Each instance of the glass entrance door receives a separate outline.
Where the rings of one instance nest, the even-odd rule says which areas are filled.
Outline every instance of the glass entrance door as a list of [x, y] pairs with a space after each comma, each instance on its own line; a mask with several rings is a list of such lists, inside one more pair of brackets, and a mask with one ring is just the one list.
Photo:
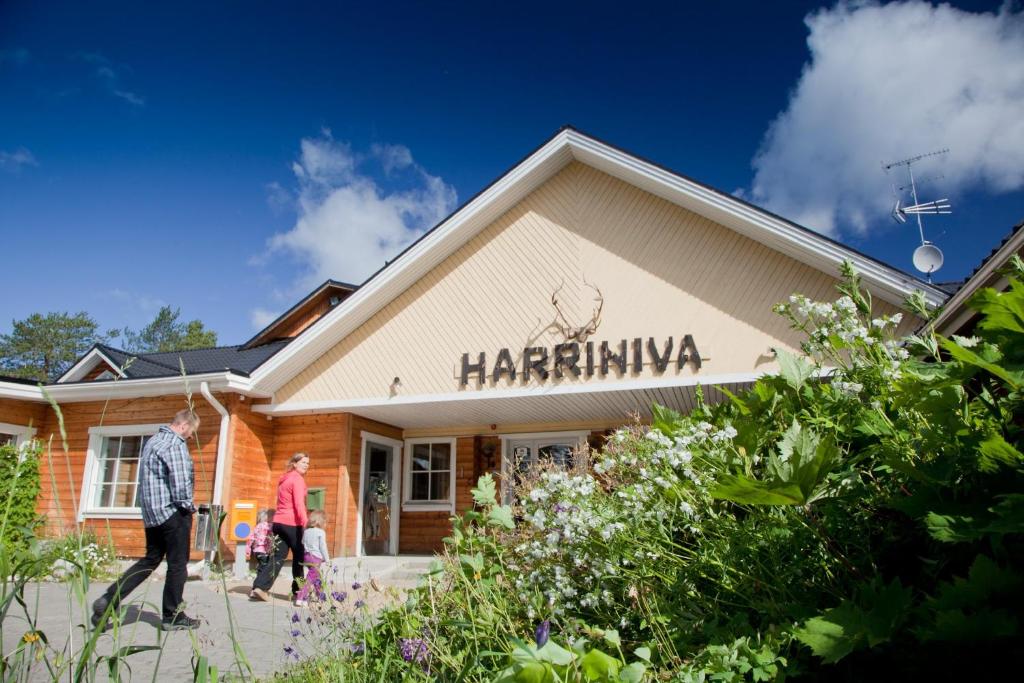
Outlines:
[[392, 515], [398, 513], [394, 507], [395, 495], [393, 488], [395, 460], [395, 447], [388, 445], [367, 441], [363, 465], [365, 469], [364, 486], [362, 493], [362, 555], [386, 555], [392, 553], [391, 543]]

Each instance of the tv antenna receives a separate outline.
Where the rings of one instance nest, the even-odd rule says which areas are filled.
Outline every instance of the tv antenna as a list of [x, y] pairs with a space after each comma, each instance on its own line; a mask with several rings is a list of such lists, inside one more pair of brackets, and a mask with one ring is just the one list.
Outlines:
[[[921, 244], [914, 252], [912, 260], [916, 269], [926, 274], [931, 283], [931, 275], [943, 265], [944, 258], [941, 250], [931, 242], [925, 239], [921, 215], [939, 215], [952, 213], [951, 206], [947, 198], [926, 202], [920, 202], [917, 195], [915, 178], [912, 169], [913, 164], [922, 160], [948, 153], [950, 149], [947, 148], [882, 165], [887, 174], [892, 168], [906, 166], [909, 179], [909, 184], [897, 189], [893, 184], [893, 191], [897, 199], [890, 215], [900, 224], [906, 223], [908, 214], [913, 215], [917, 222]], [[909, 187], [913, 201], [911, 205], [903, 206], [899, 193]]]

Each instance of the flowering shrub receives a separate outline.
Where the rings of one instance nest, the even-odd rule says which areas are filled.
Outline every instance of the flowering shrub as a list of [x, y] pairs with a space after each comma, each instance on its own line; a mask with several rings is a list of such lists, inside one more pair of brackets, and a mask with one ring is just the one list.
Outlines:
[[[545, 467], [524, 479], [512, 505], [499, 504], [494, 480], [482, 477], [473, 493], [477, 508], [454, 520], [446, 554], [407, 603], [350, 632], [349, 641], [364, 648], [333, 659], [332, 675], [358, 680], [720, 680], [929, 678], [977, 672], [1022, 645], [1024, 493], [1024, 264], [1017, 262], [1008, 293], [984, 292], [974, 300], [983, 316], [975, 338], [946, 340], [927, 335], [897, 339], [898, 314], [878, 316], [852, 267], [844, 266], [839, 300], [827, 304], [796, 296], [775, 309], [806, 335], [802, 357], [778, 350], [779, 372], [717, 406], [699, 404], [688, 416], [655, 406], [651, 424], [623, 427], [599, 451], [579, 453], [569, 471]], [[974, 656], [952, 663], [941, 653], [952, 644], [968, 644]], [[923, 316], [925, 307], [918, 298], [907, 304]]]
[[52, 571], [57, 570], [53, 575], [58, 578], [64, 578], [70, 574], [83, 572], [90, 577], [108, 577], [116, 574], [116, 557], [111, 543], [102, 543], [91, 530], [85, 530], [81, 535], [71, 534], [55, 539], [48, 539], [41, 542], [41, 551], [44, 562]]

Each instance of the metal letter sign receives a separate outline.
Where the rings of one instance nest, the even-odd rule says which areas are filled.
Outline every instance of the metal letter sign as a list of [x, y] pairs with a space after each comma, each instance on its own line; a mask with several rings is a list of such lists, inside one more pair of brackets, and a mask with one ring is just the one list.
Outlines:
[[490, 373], [487, 372], [487, 359], [484, 351], [475, 355], [476, 362], [471, 362], [472, 354], [464, 353], [461, 359], [460, 386], [467, 386], [474, 377], [481, 386], [485, 385], [489, 374], [492, 384], [496, 385], [507, 377], [509, 381], [527, 383], [532, 375], [541, 381], [547, 380], [552, 372], [557, 380], [569, 375], [579, 377], [582, 373], [591, 378], [597, 370], [602, 377], [614, 372], [621, 375], [630, 372], [637, 374], [643, 371], [645, 350], [647, 358], [654, 372], [660, 374], [667, 371], [675, 353], [676, 367], [681, 370], [690, 363], [694, 371], [700, 370], [703, 362], [692, 335], [685, 334], [676, 350], [673, 337], [668, 337], [660, 349], [655, 337], [648, 337], [645, 345], [643, 338], [623, 339], [613, 345], [604, 340], [596, 349], [594, 342], [588, 341], [583, 344], [575, 342], [558, 344], [550, 351], [543, 347], [527, 347], [522, 350], [522, 364], [519, 371], [509, 348], [500, 349]]

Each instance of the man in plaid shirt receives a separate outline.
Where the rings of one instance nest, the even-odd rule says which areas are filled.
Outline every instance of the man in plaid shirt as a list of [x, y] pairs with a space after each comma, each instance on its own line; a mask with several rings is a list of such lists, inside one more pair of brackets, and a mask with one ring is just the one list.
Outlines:
[[162, 625], [163, 630], [194, 629], [200, 622], [182, 613], [182, 596], [187, 574], [193, 512], [194, 469], [187, 442], [199, 426], [199, 418], [187, 408], [178, 412], [170, 425], [164, 426], [146, 442], [139, 463], [139, 499], [145, 529], [146, 555], [133, 565], [93, 603], [92, 625], [99, 626], [108, 612], [116, 613], [120, 601], [141, 584], [166, 556], [168, 568], [163, 594]]

